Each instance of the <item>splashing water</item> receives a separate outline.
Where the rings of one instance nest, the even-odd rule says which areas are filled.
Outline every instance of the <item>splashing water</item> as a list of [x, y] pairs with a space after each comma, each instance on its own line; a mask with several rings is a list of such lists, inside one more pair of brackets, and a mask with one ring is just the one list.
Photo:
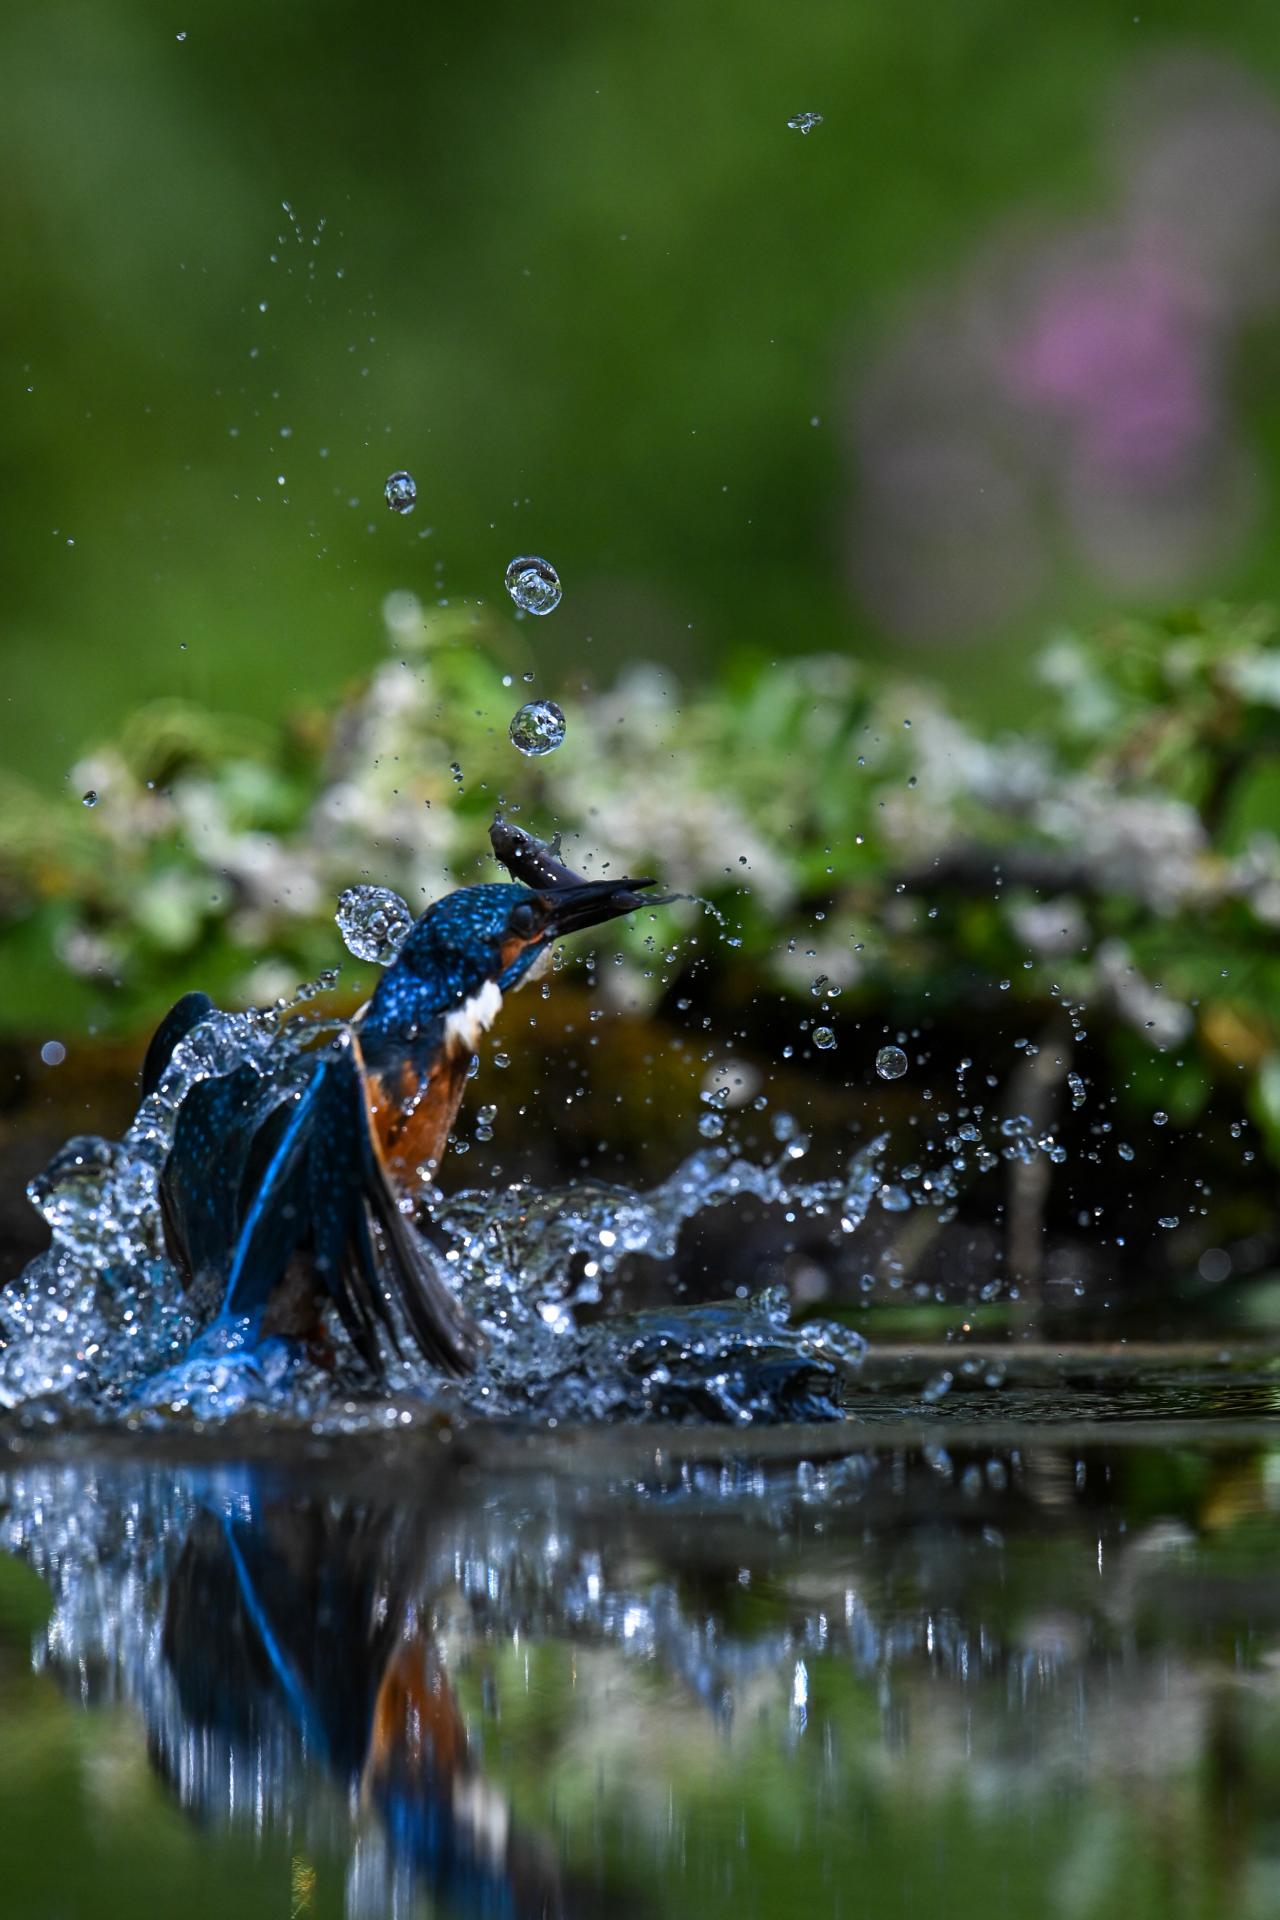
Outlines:
[[788, 118], [787, 125], [789, 129], [798, 130], [804, 136], [823, 123], [823, 115], [810, 111], [805, 111], [794, 115]]
[[561, 582], [555, 568], [546, 560], [537, 556], [518, 556], [509, 563], [504, 578], [505, 588], [519, 610], [538, 616], [546, 616], [557, 607], [562, 596]]
[[[68, 1410], [104, 1411], [151, 1370], [181, 1356], [200, 1327], [201, 1302], [185, 1296], [165, 1256], [157, 1186], [182, 1100], [198, 1081], [248, 1066], [258, 1073], [304, 1071], [294, 1042], [279, 1031], [281, 1017], [296, 1001], [265, 1013], [213, 1014], [180, 1041], [156, 1091], [144, 1098], [122, 1142], [81, 1135], [69, 1141], [28, 1188], [29, 1198], [52, 1230], [53, 1242], [0, 1297], [0, 1410], [27, 1404], [53, 1424]], [[318, 989], [301, 989], [299, 999]]]
[[510, 724], [509, 736], [513, 745], [523, 754], [529, 757], [540, 757], [557, 749], [564, 741], [566, 730], [566, 720], [563, 712], [557, 704], [547, 699], [526, 703], [514, 715]]
[[393, 962], [412, 927], [414, 916], [406, 902], [395, 891], [371, 885], [359, 885], [346, 890], [341, 894], [335, 919], [346, 947], [356, 958], [386, 966]]
[[580, 1324], [577, 1309], [599, 1301], [603, 1284], [627, 1259], [672, 1260], [683, 1225], [706, 1211], [747, 1198], [800, 1213], [827, 1213], [852, 1232], [881, 1192], [880, 1141], [856, 1154], [837, 1177], [805, 1181], [794, 1174], [805, 1144], [792, 1136], [772, 1163], [755, 1164], [720, 1146], [695, 1154], [650, 1192], [595, 1183], [554, 1191], [464, 1192], [435, 1202], [435, 1221], [453, 1241], [442, 1268], [487, 1335], [487, 1349], [477, 1373], [463, 1384], [445, 1383], [415, 1359], [395, 1358], [378, 1388], [345, 1349], [328, 1374], [279, 1341], [240, 1353], [234, 1327], [203, 1333], [219, 1305], [197, 1286], [185, 1293], [165, 1253], [157, 1186], [181, 1102], [197, 1081], [248, 1066], [273, 1090], [302, 1083], [313, 1066], [314, 1021], [283, 1022], [298, 1000], [266, 1012], [212, 1014], [180, 1042], [156, 1092], [145, 1098], [121, 1142], [84, 1135], [68, 1142], [28, 1191], [53, 1232], [53, 1244], [0, 1299], [0, 1405], [30, 1426], [128, 1418], [216, 1420], [251, 1408], [324, 1429], [377, 1428], [430, 1406], [460, 1419], [497, 1416], [579, 1421], [645, 1417], [748, 1422], [838, 1418], [842, 1385], [866, 1348], [861, 1335], [835, 1323], [792, 1324], [784, 1289], [720, 1305], [674, 1307]]

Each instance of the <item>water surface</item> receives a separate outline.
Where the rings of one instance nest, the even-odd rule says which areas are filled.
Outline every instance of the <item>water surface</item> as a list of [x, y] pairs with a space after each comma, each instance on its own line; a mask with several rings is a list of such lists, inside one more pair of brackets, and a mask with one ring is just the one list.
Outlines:
[[873, 1353], [845, 1422], [756, 1432], [660, 1427], [546, 1431], [430, 1425], [310, 1441], [249, 1423], [206, 1434], [13, 1441], [0, 1469], [0, 1696], [6, 1732], [0, 1778], [7, 1914], [158, 1912], [353, 1915], [914, 1915], [1269, 1916], [1280, 1899], [1280, 1463], [1269, 1367], [1202, 1352], [1177, 1356], [1006, 1354], [997, 1386], [954, 1351]]

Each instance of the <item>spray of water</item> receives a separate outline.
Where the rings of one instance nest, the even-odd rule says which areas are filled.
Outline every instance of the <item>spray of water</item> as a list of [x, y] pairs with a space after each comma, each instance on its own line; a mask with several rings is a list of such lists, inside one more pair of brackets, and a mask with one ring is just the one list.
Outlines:
[[208, 1330], [218, 1302], [182, 1285], [166, 1255], [156, 1192], [179, 1106], [196, 1082], [246, 1066], [280, 1086], [305, 1077], [316, 1021], [285, 1021], [315, 986], [269, 1012], [212, 1015], [181, 1042], [156, 1092], [145, 1098], [122, 1141], [75, 1137], [30, 1186], [31, 1198], [52, 1229], [53, 1244], [0, 1300], [0, 1408], [30, 1424], [118, 1418], [215, 1420], [256, 1408], [318, 1428], [376, 1426], [430, 1405], [460, 1418], [524, 1417], [561, 1422], [643, 1417], [751, 1422], [838, 1417], [841, 1386], [865, 1349], [860, 1335], [834, 1323], [793, 1324], [785, 1289], [772, 1288], [750, 1299], [579, 1322], [578, 1309], [599, 1301], [602, 1284], [626, 1260], [671, 1261], [684, 1226], [701, 1213], [743, 1200], [833, 1217], [851, 1232], [883, 1189], [879, 1142], [854, 1155], [839, 1175], [821, 1180], [801, 1178], [802, 1140], [788, 1137], [773, 1160], [760, 1165], [720, 1146], [694, 1154], [651, 1191], [587, 1182], [556, 1191], [465, 1192], [435, 1202], [434, 1219], [448, 1237], [445, 1272], [487, 1334], [487, 1354], [473, 1379], [445, 1385], [415, 1360], [396, 1358], [376, 1387], [348, 1353], [325, 1373], [279, 1341], [245, 1353], [222, 1329]]

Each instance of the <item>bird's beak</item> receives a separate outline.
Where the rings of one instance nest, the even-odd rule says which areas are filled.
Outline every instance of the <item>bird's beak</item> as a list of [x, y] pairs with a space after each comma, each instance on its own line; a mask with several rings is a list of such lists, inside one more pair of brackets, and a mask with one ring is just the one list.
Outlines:
[[656, 884], [652, 879], [626, 877], [618, 880], [584, 881], [540, 889], [542, 897], [550, 909], [544, 936], [555, 938], [592, 927], [629, 913], [647, 904], [659, 904], [662, 896], [644, 897], [641, 891]]

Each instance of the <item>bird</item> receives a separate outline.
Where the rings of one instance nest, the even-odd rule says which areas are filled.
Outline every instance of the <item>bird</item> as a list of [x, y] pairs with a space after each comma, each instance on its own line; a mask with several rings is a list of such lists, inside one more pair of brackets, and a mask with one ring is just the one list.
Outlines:
[[[457, 1379], [473, 1372], [483, 1346], [481, 1331], [455, 1298], [409, 1217], [448, 1145], [475, 1052], [507, 995], [525, 981], [556, 940], [662, 902], [651, 878], [586, 879], [561, 861], [558, 842], [545, 843], [497, 817], [490, 832], [494, 851], [514, 878], [462, 887], [437, 900], [417, 919], [367, 1004], [325, 1044], [310, 1052], [292, 1050], [274, 1074], [243, 1062], [229, 1072], [197, 1081], [182, 1098], [158, 1185], [166, 1250], [185, 1283], [215, 1290], [221, 1327], [248, 1351], [274, 1335], [326, 1355], [325, 1309], [332, 1304], [356, 1351], [376, 1377], [385, 1374], [384, 1347], [400, 1353], [399, 1324], [428, 1365]], [[206, 994], [191, 991], [171, 1008], [147, 1048], [142, 1075], [144, 1094], [157, 1091], [179, 1043], [216, 1010]]]

